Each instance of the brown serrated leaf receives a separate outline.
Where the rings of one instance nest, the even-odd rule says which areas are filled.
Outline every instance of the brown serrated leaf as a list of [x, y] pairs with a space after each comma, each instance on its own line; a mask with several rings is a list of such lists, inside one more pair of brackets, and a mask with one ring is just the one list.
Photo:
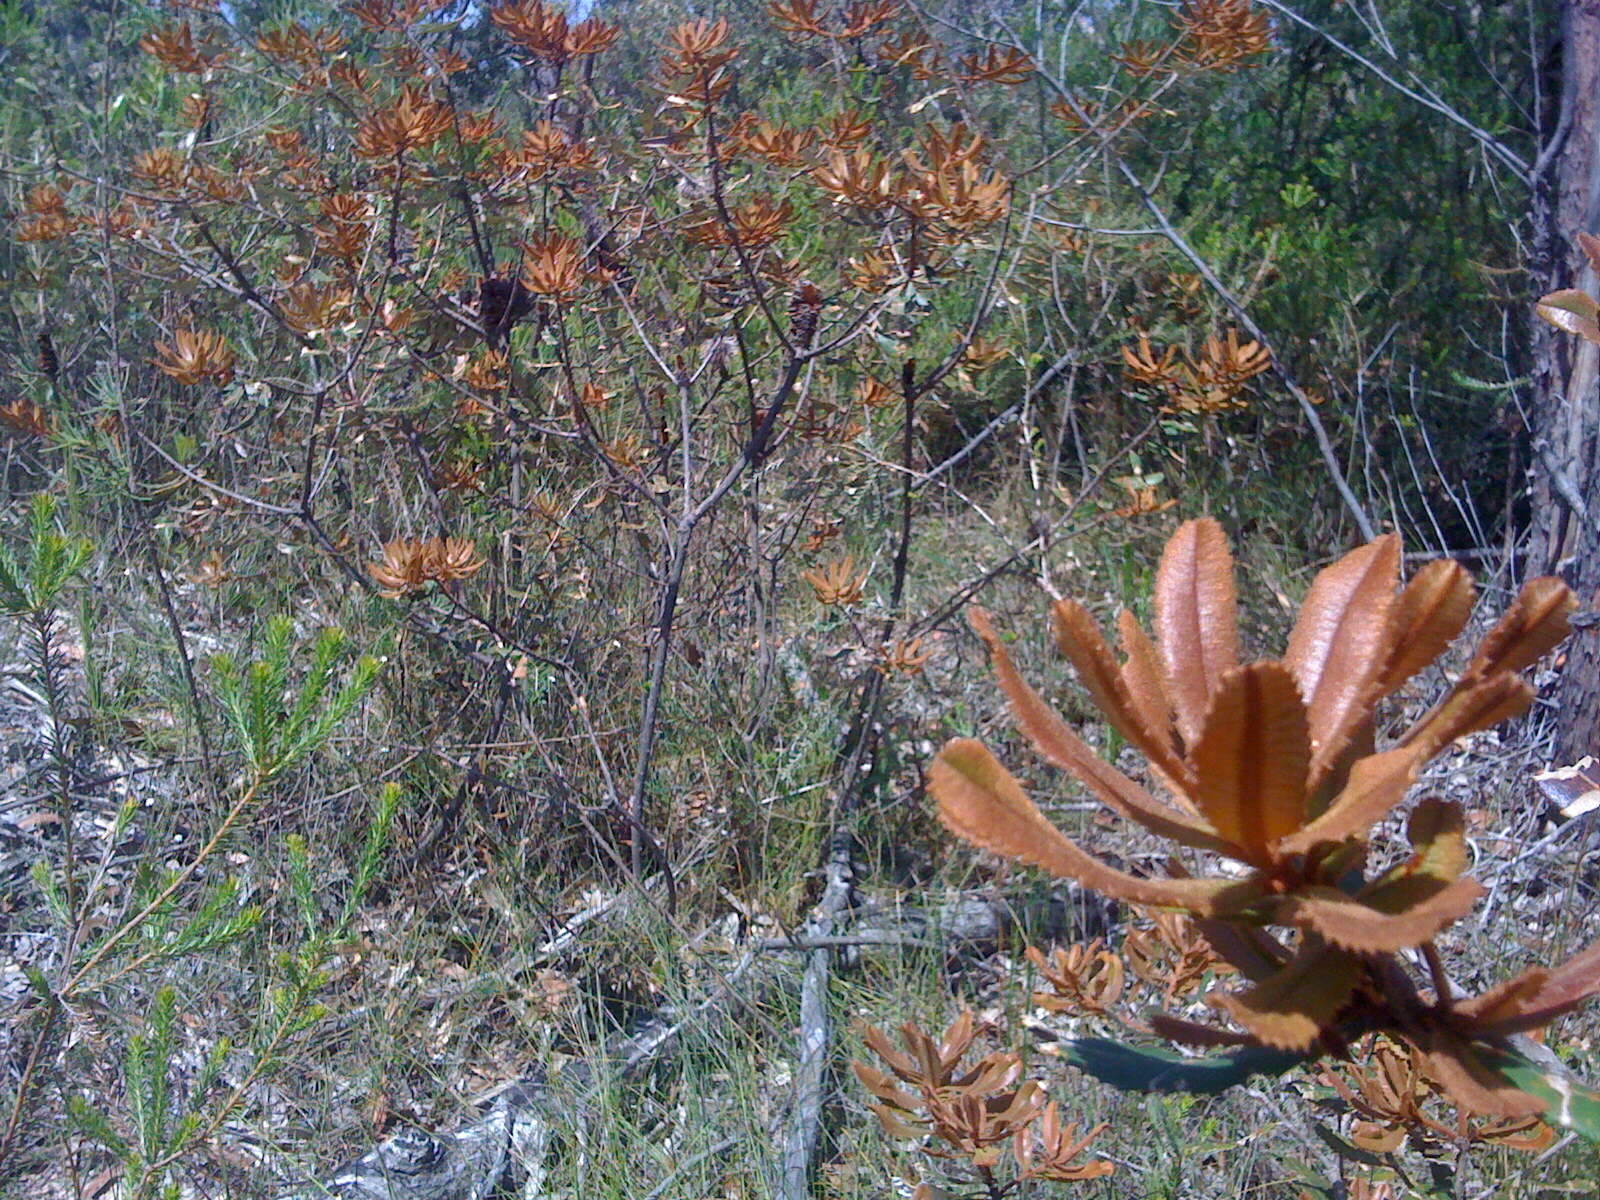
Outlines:
[[1017, 782], [981, 743], [973, 739], [957, 738], [947, 742], [929, 769], [929, 789], [937, 800], [939, 816], [950, 830], [979, 848], [1040, 867], [1057, 876], [1072, 879], [1116, 899], [1212, 914], [1245, 904], [1256, 895], [1251, 886], [1224, 880], [1156, 880], [1139, 878], [1113, 868], [1088, 855], [1047, 820]]
[[1500, 672], [1518, 672], [1531, 665], [1571, 633], [1569, 617], [1576, 606], [1576, 597], [1562, 580], [1546, 576], [1527, 581], [1516, 600], [1485, 637], [1468, 673], [1482, 676]]
[[1217, 995], [1216, 1002], [1240, 1025], [1268, 1046], [1288, 1050], [1307, 1050], [1322, 1032], [1331, 1026], [1349, 999], [1361, 974], [1361, 961], [1350, 953], [1314, 942], [1302, 946], [1291, 961], [1274, 976], [1238, 994]]
[[1483, 678], [1469, 673], [1444, 700], [1410, 729], [1402, 740], [1402, 746], [1425, 746], [1428, 758], [1458, 738], [1520, 715], [1532, 704], [1535, 694], [1533, 686], [1520, 676], [1498, 671]]
[[1463, 1019], [1466, 1026], [1477, 1033], [1502, 1034], [1532, 1007], [1536, 998], [1548, 985], [1550, 969], [1542, 967], [1530, 967], [1510, 978], [1500, 982], [1479, 995], [1456, 1003], [1453, 1007], [1453, 1015]]
[[[1545, 969], [1533, 968], [1485, 993], [1474, 1001], [1468, 1001], [1459, 1006], [1461, 1011], [1474, 1015], [1486, 1033], [1507, 1034], [1536, 1029], [1571, 1011], [1600, 993], [1600, 943], [1596, 943], [1559, 966], [1548, 969], [1537, 990], [1520, 997], [1515, 1015], [1501, 1012], [1500, 998], [1527, 978], [1543, 973]], [[1491, 1024], [1488, 1010], [1498, 1011]]]
[[1071, 599], [1061, 599], [1053, 606], [1052, 621], [1057, 648], [1071, 663], [1098, 708], [1109, 718], [1113, 726], [1177, 787], [1187, 790], [1191, 772], [1171, 745], [1169, 724], [1146, 721], [1098, 627], [1082, 605]]
[[1390, 694], [1418, 672], [1437, 659], [1461, 632], [1470, 616], [1475, 596], [1475, 589], [1468, 572], [1455, 560], [1436, 559], [1423, 566], [1399, 594], [1391, 619], [1394, 635], [1389, 659], [1380, 675], [1379, 687], [1382, 694]]
[[1442, 880], [1458, 879], [1466, 869], [1468, 856], [1465, 834], [1466, 826], [1465, 816], [1460, 804], [1437, 797], [1429, 797], [1419, 802], [1408, 819], [1407, 837], [1416, 852], [1412, 861], [1405, 865], [1405, 874], [1424, 874]]
[[919, 1141], [928, 1134], [928, 1128], [905, 1122], [889, 1105], [873, 1104], [868, 1106], [878, 1118], [886, 1135], [895, 1140], [910, 1140]]
[[1321, 842], [1338, 843], [1354, 836], [1365, 840], [1372, 826], [1401, 801], [1415, 778], [1417, 770], [1437, 746], [1425, 742], [1404, 744], [1359, 760], [1353, 764], [1347, 784], [1326, 811], [1283, 842], [1278, 849], [1281, 854], [1305, 853]]
[[1212, 950], [1248, 980], [1259, 982], [1271, 977], [1281, 969], [1291, 955], [1271, 934], [1261, 929], [1217, 919], [1195, 918], [1194, 924]]
[[1431, 1045], [1422, 1047], [1427, 1074], [1443, 1089], [1449, 1099], [1461, 1107], [1483, 1115], [1511, 1118], [1537, 1115], [1545, 1110], [1544, 1102], [1526, 1094], [1505, 1081], [1484, 1066], [1473, 1051], [1469, 1042], [1445, 1031], [1432, 1030]]
[[1196, 775], [1195, 800], [1201, 812], [1220, 834], [1243, 852], [1245, 860], [1261, 866], [1271, 864], [1275, 844], [1300, 828], [1305, 818], [1306, 785], [1311, 755], [1306, 709], [1294, 677], [1284, 664], [1266, 660], [1227, 672], [1216, 694], [1190, 759]]
[[860, 1083], [875, 1097], [900, 1109], [909, 1111], [918, 1105], [918, 1097], [898, 1087], [889, 1075], [857, 1060], [852, 1060], [851, 1066]]
[[1339, 754], [1352, 731], [1370, 712], [1375, 680], [1389, 654], [1392, 643], [1391, 617], [1399, 566], [1399, 539], [1392, 533], [1356, 549], [1319, 573], [1304, 601], [1290, 638], [1284, 661], [1298, 683], [1307, 708], [1315, 770], [1320, 772]]
[[1068, 771], [1089, 787], [1100, 801], [1119, 814], [1161, 835], [1195, 848], [1225, 852], [1227, 844], [1201, 822], [1166, 805], [1103, 760], [1074, 733], [1048, 704], [1023, 680], [985, 612], [976, 606], [967, 613], [971, 624], [990, 651], [991, 664], [1001, 688], [1009, 701], [1018, 727], [1045, 760]]
[[1126, 658], [1120, 672], [1125, 686], [1145, 725], [1152, 729], [1163, 730], [1168, 744], [1172, 742], [1172, 709], [1160, 663], [1159, 652], [1143, 628], [1131, 612], [1125, 609], [1118, 613], [1117, 626], [1120, 642]]
[[1179, 730], [1189, 747], [1197, 740], [1211, 699], [1226, 672], [1238, 665], [1238, 639], [1233, 562], [1223, 530], [1213, 518], [1186, 521], [1166, 544], [1157, 573], [1154, 597], [1156, 636]]
[[1384, 1126], [1373, 1122], [1359, 1121], [1352, 1125], [1349, 1138], [1351, 1143], [1361, 1149], [1373, 1154], [1387, 1154], [1398, 1148], [1408, 1135], [1405, 1126]]
[[863, 1032], [863, 1040], [868, 1047], [889, 1065], [894, 1074], [904, 1081], [910, 1083], [919, 1083], [922, 1077], [915, 1061], [910, 1057], [897, 1049], [882, 1030], [869, 1025]]
[[1176, 1017], [1168, 1013], [1157, 1011], [1149, 1014], [1147, 1022], [1152, 1032], [1171, 1042], [1198, 1048], [1257, 1046], [1262, 1043], [1253, 1035], [1202, 1024]]
[[[1467, 914], [1485, 891], [1475, 879], [1463, 878], [1444, 884], [1417, 876], [1389, 885], [1382, 891], [1358, 899], [1331, 887], [1304, 888], [1284, 900], [1274, 919], [1313, 930], [1328, 942], [1357, 953], [1390, 953], [1425, 943], [1447, 925]], [[1395, 911], [1385, 911], [1377, 906], [1380, 898], [1394, 901]]]

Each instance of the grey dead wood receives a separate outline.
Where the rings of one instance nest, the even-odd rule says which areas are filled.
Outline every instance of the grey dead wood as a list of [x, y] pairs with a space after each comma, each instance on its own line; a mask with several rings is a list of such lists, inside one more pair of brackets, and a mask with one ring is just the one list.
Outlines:
[[[833, 949], [825, 944], [808, 951], [801, 983], [800, 1038], [788, 1127], [783, 1140], [778, 1193], [782, 1200], [803, 1200], [809, 1194], [811, 1165], [821, 1131], [824, 1090], [830, 1043], [830, 1024], [827, 1011], [828, 982]], [[826, 881], [821, 901], [803, 929], [802, 938], [811, 941], [831, 937], [845, 916], [853, 898], [854, 871], [851, 860], [851, 836], [842, 827], [834, 832], [826, 865]]]

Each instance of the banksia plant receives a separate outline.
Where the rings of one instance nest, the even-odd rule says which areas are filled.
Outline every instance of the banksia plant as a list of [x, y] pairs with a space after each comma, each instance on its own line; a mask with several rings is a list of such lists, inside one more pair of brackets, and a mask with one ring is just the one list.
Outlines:
[[196, 386], [209, 380], [223, 386], [232, 381], [237, 357], [221, 335], [209, 330], [191, 328], [177, 330], [171, 343], [158, 342], [155, 347], [157, 354], [155, 364], [160, 371], [185, 386]]
[[866, 570], [857, 573], [854, 556], [847, 556], [826, 565], [802, 572], [802, 576], [812, 588], [818, 603], [827, 606], [838, 606], [856, 604], [863, 596], [868, 575]]
[[[928, 779], [945, 825], [976, 846], [1044, 868], [1122, 901], [1187, 913], [1216, 954], [1239, 972], [1245, 986], [1206, 998], [1240, 1027], [1230, 1030], [1155, 1014], [1150, 1027], [1173, 1042], [1274, 1052], [1256, 1060], [1283, 1066], [1345, 1048], [1356, 1036], [1382, 1031], [1417, 1049], [1428, 1074], [1458, 1104], [1489, 1116], [1519, 1117], [1546, 1110], [1511, 1039], [1566, 1013], [1600, 990], [1600, 945], [1555, 968], [1535, 967], [1473, 999], [1457, 996], [1445, 975], [1435, 938], [1472, 908], [1484, 889], [1468, 875], [1464, 815], [1458, 804], [1434, 797], [1419, 802], [1406, 822], [1411, 855], [1381, 870], [1368, 857], [1375, 827], [1399, 805], [1425, 764], [1457, 738], [1519, 715], [1531, 705], [1534, 689], [1518, 674], [1567, 636], [1574, 597], [1558, 579], [1533, 579], [1488, 634], [1444, 698], [1381, 750], [1375, 743], [1378, 705], [1443, 653], [1465, 627], [1473, 607], [1474, 587], [1458, 563], [1435, 560], [1399, 588], [1400, 541], [1387, 535], [1344, 556], [1315, 579], [1281, 659], [1240, 662], [1232, 557], [1219, 524], [1200, 519], [1182, 525], [1166, 547], [1156, 579], [1154, 639], [1125, 611], [1117, 620], [1125, 657], [1116, 659], [1084, 607], [1069, 598], [1053, 608], [1055, 642], [1112, 726], [1146, 757], [1167, 798], [1157, 796], [1101, 759], [1022, 678], [984, 611], [970, 613], [1018, 725], [1040, 756], [1075, 775], [1110, 809], [1198, 856], [1194, 868], [1173, 857], [1167, 879], [1135, 876], [1088, 854], [1046, 819], [1015, 778], [980, 741], [953, 738], [935, 759]], [[1415, 981], [1404, 955], [1420, 955], [1429, 977]], [[1231, 863], [1205, 874], [1199, 863]]]
[[367, 572], [380, 589], [380, 594], [391, 599], [424, 590], [432, 582], [447, 588], [475, 574], [485, 563], [471, 539], [448, 537], [423, 539], [394, 539], [384, 545], [382, 558], [367, 564]]
[[1323, 1067], [1321, 1077], [1333, 1089], [1353, 1117], [1348, 1141], [1358, 1150], [1377, 1155], [1390, 1154], [1408, 1140], [1424, 1152], [1436, 1152], [1455, 1145], [1489, 1142], [1527, 1153], [1545, 1150], [1555, 1139], [1551, 1129], [1533, 1117], [1474, 1120], [1463, 1112], [1447, 1123], [1432, 1111], [1440, 1090], [1428, 1077], [1419, 1051], [1381, 1038], [1375, 1039], [1363, 1062], [1346, 1065], [1341, 1072]]
[[1098, 1126], [1081, 1136], [1075, 1123], [1063, 1125], [1058, 1107], [1036, 1080], [1024, 1079], [1021, 1058], [1007, 1051], [994, 1051], [972, 1062], [965, 1061], [977, 1035], [970, 1010], [962, 1012], [937, 1039], [910, 1022], [901, 1027], [903, 1049], [895, 1046], [881, 1029], [867, 1027], [863, 1040], [888, 1068], [887, 1072], [857, 1060], [851, 1064], [857, 1078], [877, 1102], [870, 1105], [889, 1138], [926, 1141], [925, 1150], [933, 1158], [964, 1160], [984, 1183], [989, 1196], [1005, 1195], [1016, 1184], [1002, 1185], [996, 1171], [1009, 1148], [1014, 1160], [1017, 1179], [1036, 1178], [1064, 1181], [1090, 1180], [1113, 1173], [1114, 1165], [1104, 1160], [1086, 1160], [1080, 1157], [1105, 1126]]

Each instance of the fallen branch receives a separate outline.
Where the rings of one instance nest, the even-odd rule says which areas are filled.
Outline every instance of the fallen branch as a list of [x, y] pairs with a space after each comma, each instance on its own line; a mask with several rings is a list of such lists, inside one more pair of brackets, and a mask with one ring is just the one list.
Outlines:
[[[638, 1079], [671, 1052], [685, 1028], [719, 1021], [776, 990], [795, 987], [798, 968], [793, 955], [769, 952], [780, 947], [763, 942], [752, 944], [709, 994], [690, 1006], [664, 1006], [642, 1029], [613, 1039], [595, 1061], [570, 1061], [553, 1077], [538, 1068], [477, 1098], [482, 1114], [444, 1135], [407, 1127], [321, 1180], [298, 1183], [278, 1195], [283, 1200], [484, 1200], [500, 1189], [518, 1183], [523, 1200], [541, 1197], [547, 1158], [559, 1129], [581, 1132], [604, 1085], [613, 1079]], [[1070, 888], [1032, 899], [1021, 909], [991, 895], [957, 894], [935, 909], [863, 906], [850, 941], [864, 946], [941, 945], [949, 952], [984, 952], [1024, 932], [1034, 940], [1085, 939], [1108, 931], [1111, 911], [1097, 899]], [[835, 918], [845, 910], [837, 897], [848, 896], [848, 878], [834, 864], [848, 862], [848, 843], [830, 854], [828, 880], [819, 914], [832, 903]], [[828, 1038], [822, 1036], [817, 1057], [818, 1097]], [[824, 1001], [826, 973], [810, 986], [817, 1005]], [[807, 1025], [806, 979], [813, 957], [801, 974], [803, 1025]], [[802, 1106], [796, 1103], [790, 1129], [802, 1129]], [[808, 925], [800, 940], [827, 936]]]
[[[820, 1134], [824, 1081], [831, 1035], [826, 1000], [833, 949], [822, 944], [809, 952], [801, 985], [800, 1046], [787, 1133], [783, 1145], [778, 1195], [784, 1200], [805, 1200], [810, 1191], [810, 1166]], [[826, 884], [821, 900], [800, 936], [805, 940], [829, 939], [852, 899], [854, 872], [851, 862], [851, 836], [842, 825], [835, 830], [826, 866]]]

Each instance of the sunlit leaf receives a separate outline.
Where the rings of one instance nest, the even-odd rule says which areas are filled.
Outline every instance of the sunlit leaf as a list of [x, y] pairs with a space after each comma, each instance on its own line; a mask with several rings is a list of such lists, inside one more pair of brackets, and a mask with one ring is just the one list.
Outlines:
[[1365, 718], [1373, 699], [1373, 686], [1391, 648], [1390, 615], [1399, 568], [1399, 539], [1392, 533], [1358, 548], [1319, 573], [1303, 603], [1283, 661], [1298, 682], [1306, 704], [1317, 767], [1324, 767], [1339, 753], [1354, 727]]
[[1513, 1033], [1536, 1029], [1569, 1012], [1600, 993], [1600, 943], [1596, 943], [1555, 968], [1534, 967], [1474, 998], [1460, 1003], [1457, 1010], [1471, 1019], [1474, 1028], [1486, 1033]]
[[1223, 837], [1244, 850], [1248, 860], [1263, 865], [1271, 861], [1273, 845], [1301, 827], [1305, 817], [1306, 784], [1311, 755], [1306, 709], [1295, 680], [1283, 663], [1262, 662], [1228, 672], [1217, 691], [1192, 755], [1196, 778], [1195, 798], [1202, 813]]
[[1424, 748], [1427, 758], [1458, 738], [1520, 715], [1531, 706], [1535, 693], [1532, 685], [1518, 675], [1499, 672], [1455, 688], [1441, 704], [1414, 725], [1405, 735], [1401, 745]]
[[1563, 289], [1545, 295], [1535, 304], [1535, 311], [1543, 320], [1568, 333], [1600, 345], [1600, 304], [1592, 297], [1578, 289]]
[[955, 833], [978, 847], [1043, 868], [1060, 877], [1070, 878], [1113, 897], [1135, 903], [1191, 908], [1201, 912], [1214, 912], [1230, 898], [1249, 893], [1250, 888], [1224, 880], [1156, 880], [1139, 878], [1114, 869], [1085, 853], [1050, 823], [1011, 775], [979, 741], [957, 738], [948, 742], [929, 768], [929, 787], [939, 804], [939, 817]]
[[1516, 600], [1485, 637], [1468, 671], [1479, 674], [1521, 671], [1535, 662], [1571, 633], [1569, 617], [1576, 606], [1576, 597], [1565, 583], [1552, 577], [1542, 577], [1527, 581]]
[[1212, 695], [1221, 685], [1223, 675], [1238, 664], [1238, 642], [1233, 561], [1222, 527], [1212, 518], [1184, 522], [1166, 545], [1157, 574], [1155, 590], [1156, 638], [1180, 732], [1189, 746], [1197, 739]]
[[1120, 670], [1123, 681], [1144, 725], [1153, 730], [1161, 730], [1170, 745], [1172, 737], [1172, 706], [1168, 695], [1157, 648], [1131, 612], [1122, 609], [1117, 618], [1117, 629], [1126, 660]]
[[1428, 1074], [1437, 1082], [1452, 1101], [1465, 1109], [1488, 1116], [1511, 1118], [1539, 1115], [1547, 1109], [1549, 1101], [1528, 1091], [1503, 1070], [1508, 1053], [1481, 1043], [1476, 1043], [1441, 1029], [1430, 1030], [1429, 1044], [1421, 1047]]
[[976, 608], [969, 611], [969, 619], [990, 651], [992, 667], [1003, 692], [1009, 700], [1019, 728], [1048, 762], [1067, 770], [1092, 789], [1097, 798], [1114, 811], [1145, 826], [1153, 832], [1192, 847], [1227, 852], [1228, 844], [1201, 822], [1166, 805], [1100, 758], [1021, 677], [984, 611]]
[[1062, 599], [1054, 605], [1052, 617], [1057, 645], [1060, 651], [1073, 665], [1090, 696], [1116, 729], [1178, 787], [1185, 788], [1190, 772], [1171, 744], [1168, 723], [1147, 723], [1110, 650], [1093, 620], [1083, 606], [1072, 599]]
[[1459, 563], [1449, 559], [1436, 559], [1423, 566], [1400, 593], [1391, 618], [1394, 634], [1390, 657], [1380, 676], [1380, 688], [1387, 695], [1438, 658], [1461, 632], [1470, 616], [1474, 600], [1475, 590], [1468, 573]]

